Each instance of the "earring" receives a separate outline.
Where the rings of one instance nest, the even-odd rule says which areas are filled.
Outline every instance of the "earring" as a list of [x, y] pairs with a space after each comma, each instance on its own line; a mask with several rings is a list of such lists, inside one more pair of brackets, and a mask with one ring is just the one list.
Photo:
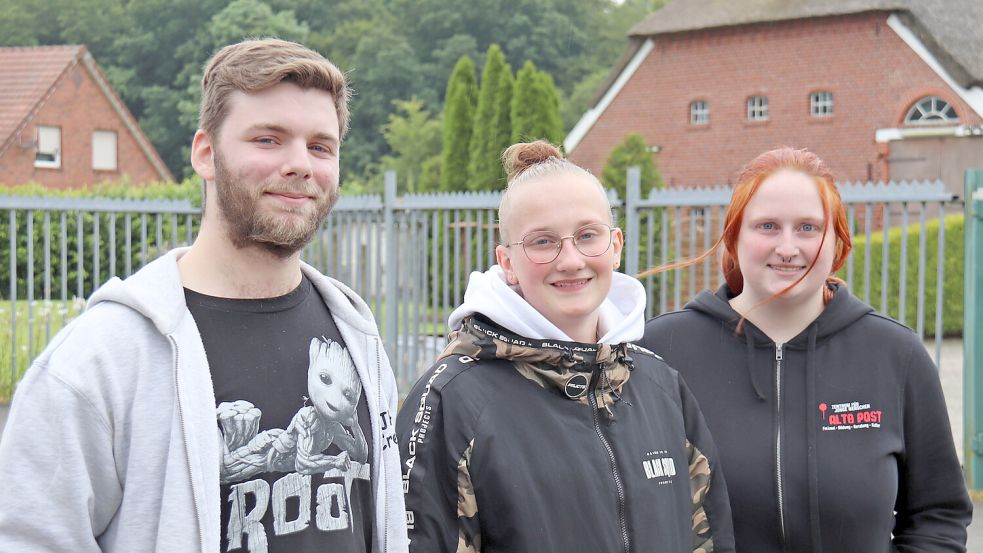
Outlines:
[[620, 266], [620, 260], [616, 260], [614, 264], [614, 269], [617, 270]]

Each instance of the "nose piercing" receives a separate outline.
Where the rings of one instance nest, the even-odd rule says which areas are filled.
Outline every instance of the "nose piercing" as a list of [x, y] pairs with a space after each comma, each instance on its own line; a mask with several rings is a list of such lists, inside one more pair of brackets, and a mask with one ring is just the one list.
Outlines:
[[781, 259], [783, 263], [791, 263], [793, 259], [793, 256], [780, 256], [780, 260]]

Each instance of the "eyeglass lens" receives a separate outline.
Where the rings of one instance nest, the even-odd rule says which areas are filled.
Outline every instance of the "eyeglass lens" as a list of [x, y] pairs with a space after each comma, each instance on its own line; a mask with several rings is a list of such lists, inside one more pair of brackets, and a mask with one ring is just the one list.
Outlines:
[[589, 257], [596, 257], [606, 252], [610, 246], [611, 240], [611, 229], [607, 225], [597, 224], [591, 224], [580, 228], [573, 235], [564, 237], [556, 233], [548, 231], [534, 232], [523, 237], [522, 246], [525, 253], [530, 260], [536, 263], [548, 263], [557, 258], [562, 247], [562, 240], [570, 237], [575, 248], [582, 254]]

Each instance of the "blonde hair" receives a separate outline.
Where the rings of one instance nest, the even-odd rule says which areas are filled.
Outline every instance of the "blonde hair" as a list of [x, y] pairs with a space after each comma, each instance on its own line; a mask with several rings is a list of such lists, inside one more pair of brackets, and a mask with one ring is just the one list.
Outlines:
[[349, 122], [349, 103], [351, 91], [341, 70], [317, 52], [297, 43], [271, 38], [250, 39], [224, 47], [211, 58], [205, 67], [201, 83], [202, 93], [199, 115], [199, 128], [210, 134], [217, 134], [227, 114], [230, 94], [235, 91], [249, 93], [265, 90], [281, 82], [291, 82], [305, 89], [312, 88], [322, 90], [331, 94], [335, 103], [339, 124], [340, 138], [345, 137]]
[[541, 140], [530, 142], [517, 143], [510, 146], [502, 153], [501, 160], [506, 174], [507, 184], [498, 208], [499, 230], [504, 242], [508, 242], [506, 228], [515, 189], [529, 182], [551, 174], [564, 173], [584, 176], [590, 182], [596, 185], [604, 197], [610, 219], [609, 222], [613, 222], [610, 205], [603, 187], [592, 173], [564, 158], [560, 149], [548, 142]]

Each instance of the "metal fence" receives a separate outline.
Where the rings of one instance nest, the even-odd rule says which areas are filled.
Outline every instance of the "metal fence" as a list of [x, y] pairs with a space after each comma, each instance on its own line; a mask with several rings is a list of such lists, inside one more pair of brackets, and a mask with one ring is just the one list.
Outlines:
[[[396, 174], [386, 174], [384, 196], [342, 197], [302, 258], [325, 273], [351, 285], [369, 304], [378, 319], [401, 389], [405, 391], [443, 348], [447, 315], [462, 300], [469, 273], [492, 266], [498, 240], [496, 214], [500, 193], [449, 193], [396, 196]], [[52, 335], [79, 311], [83, 299], [112, 275], [126, 276], [170, 248], [191, 242], [197, 230], [199, 211], [186, 202], [95, 200], [0, 197], [0, 213], [6, 213], [9, 225], [0, 225], [0, 258], [9, 261], [7, 271], [0, 269], [0, 287], [8, 279], [2, 299], [9, 310], [9, 337], [0, 332], [0, 398], [3, 381], [14, 382]], [[880, 310], [911, 324], [920, 335], [936, 335], [936, 360], [940, 358], [946, 260], [963, 252], [947, 250], [945, 225], [932, 223], [948, 211], [961, 209], [962, 203], [937, 183], [844, 184], [839, 188], [847, 204], [851, 230], [861, 243], [849, 260], [843, 275], [857, 294]], [[641, 199], [638, 173], [630, 170], [626, 200], [610, 195], [616, 218], [624, 226], [626, 243], [624, 266], [627, 273], [699, 255], [720, 235], [723, 210], [730, 198], [729, 188], [658, 190]], [[642, 279], [649, 293], [648, 316], [680, 307], [701, 288], [718, 286], [722, 280], [715, 262], [709, 260], [697, 266]], [[897, 230], [914, 223], [916, 234], [912, 245], [908, 233]], [[916, 306], [909, 305], [909, 287], [917, 287]], [[894, 239], [876, 242], [886, 228]]]

